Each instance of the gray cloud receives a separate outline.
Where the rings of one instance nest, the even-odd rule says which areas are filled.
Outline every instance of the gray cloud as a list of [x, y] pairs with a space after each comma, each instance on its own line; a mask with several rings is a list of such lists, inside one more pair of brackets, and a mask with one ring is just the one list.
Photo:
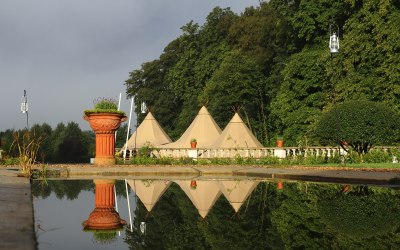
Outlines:
[[192, 20], [202, 24], [206, 16], [215, 6], [228, 7], [239, 14], [246, 7], [259, 4], [256, 0], [243, 1], [238, 0], [95, 0], [0, 0], [0, 131], [10, 128], [24, 128], [26, 117], [19, 112], [20, 99], [25, 88], [28, 92], [30, 124], [46, 122], [54, 127], [58, 122], [78, 121], [82, 129], [90, 129], [82, 117], [82, 111], [92, 106], [93, 99], [100, 96], [116, 97], [123, 92], [122, 109], [129, 113], [130, 102], [126, 100], [124, 82], [129, 77], [129, 72], [140, 67], [143, 62], [158, 58], [167, 44], [181, 34], [180, 27]]

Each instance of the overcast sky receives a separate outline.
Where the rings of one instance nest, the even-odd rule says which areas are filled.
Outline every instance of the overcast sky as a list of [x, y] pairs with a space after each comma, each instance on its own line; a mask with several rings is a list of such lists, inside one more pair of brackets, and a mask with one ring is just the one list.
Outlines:
[[117, 98], [122, 92], [122, 102], [121, 109], [129, 113], [130, 103], [126, 98], [124, 81], [128, 79], [129, 72], [140, 68], [141, 64], [158, 58], [166, 45], [181, 34], [180, 27], [192, 20], [202, 25], [206, 17], [215, 6], [230, 7], [233, 12], [240, 14], [246, 7], [258, 5], [259, 0], [34, 0], [0, 0], [0, 130], [25, 128], [26, 124], [26, 116], [20, 112], [20, 105], [24, 90], [27, 91], [29, 107], [29, 125], [47, 123], [54, 128], [60, 122], [67, 123], [71, 121], [77, 122], [84, 131], [90, 129], [87, 123], [82, 118], [83, 110], [92, 108], [94, 99], [98, 97], [110, 97]]

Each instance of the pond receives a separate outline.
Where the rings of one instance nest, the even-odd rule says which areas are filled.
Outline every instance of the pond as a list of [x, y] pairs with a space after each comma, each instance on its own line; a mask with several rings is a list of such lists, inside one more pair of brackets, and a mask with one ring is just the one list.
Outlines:
[[[391, 187], [301, 182], [277, 182], [259, 179], [191, 180], [150, 179], [142, 180], [61, 180], [33, 181], [32, 188], [34, 203], [36, 233], [40, 250], [47, 249], [285, 249], [396, 249], [400, 244], [400, 190]], [[118, 225], [109, 225], [103, 221], [108, 212]]]

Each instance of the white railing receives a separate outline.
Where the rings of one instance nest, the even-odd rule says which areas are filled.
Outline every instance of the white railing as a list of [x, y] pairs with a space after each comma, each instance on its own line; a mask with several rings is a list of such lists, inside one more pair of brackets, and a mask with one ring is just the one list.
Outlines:
[[[152, 149], [151, 156], [156, 157], [186, 158], [198, 158], [202, 159], [217, 158], [230, 158], [241, 157], [246, 158], [250, 157], [255, 158], [261, 158], [271, 156], [275, 156], [279, 158], [306, 157], [312, 156], [317, 157], [326, 157], [331, 158], [340, 155], [345, 155], [347, 152], [343, 149], [339, 147], [325, 146], [313, 146], [311, 147], [285, 147], [281, 148], [273, 147], [269, 147], [253, 149], [248, 149], [230, 148], [226, 149], [214, 148], [196, 148], [198, 149], [184, 148], [179, 149], [173, 148], [166, 148]], [[380, 150], [385, 152], [394, 151], [400, 151], [400, 147], [379, 146], [371, 149], [372, 150]], [[129, 151], [127, 155], [129, 157], [133, 157], [133, 151]]]
[[[315, 156], [324, 156], [331, 157], [336, 155], [340, 153], [342, 154], [345, 152], [337, 147], [306, 147], [308, 148], [292, 147], [279, 148], [273, 147], [265, 147], [267, 148], [249, 149], [243, 149], [233, 148], [223, 149], [211, 148], [207, 148], [189, 149], [191, 148], [179, 149], [172, 148], [154, 149], [152, 150], [151, 155], [158, 157], [185, 158], [189, 157], [194, 158], [206, 159], [213, 158], [230, 158], [241, 157], [246, 158], [250, 157], [255, 158], [262, 158], [270, 156], [276, 156], [280, 158], [296, 157], [301, 156], [307, 157], [312, 155]], [[132, 157], [131, 153], [129, 156]]]
[[247, 149], [215, 149], [211, 148], [207, 149], [203, 148], [198, 149], [154, 149], [152, 152], [153, 155], [157, 157], [170, 157], [175, 158], [188, 157], [191, 155], [197, 155], [197, 158], [234, 158], [239, 156], [242, 157], [247, 157], [260, 158], [268, 156], [274, 156], [274, 148]]

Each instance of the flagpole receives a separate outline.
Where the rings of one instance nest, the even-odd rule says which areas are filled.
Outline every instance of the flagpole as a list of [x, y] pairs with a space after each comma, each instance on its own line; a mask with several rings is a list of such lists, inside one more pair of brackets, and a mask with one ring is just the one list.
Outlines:
[[[120, 109], [121, 101], [121, 97], [122, 93], [120, 93], [119, 95], [118, 108], [118, 112]], [[117, 139], [117, 131], [115, 131], [115, 143]]]
[[129, 135], [131, 120], [132, 112], [134, 99], [132, 97], [131, 102], [130, 112], [129, 114], [128, 127], [126, 136], [126, 140], [125, 147], [123, 155], [124, 161], [126, 158], [126, 154], [128, 145], [127, 145], [129, 137]]

